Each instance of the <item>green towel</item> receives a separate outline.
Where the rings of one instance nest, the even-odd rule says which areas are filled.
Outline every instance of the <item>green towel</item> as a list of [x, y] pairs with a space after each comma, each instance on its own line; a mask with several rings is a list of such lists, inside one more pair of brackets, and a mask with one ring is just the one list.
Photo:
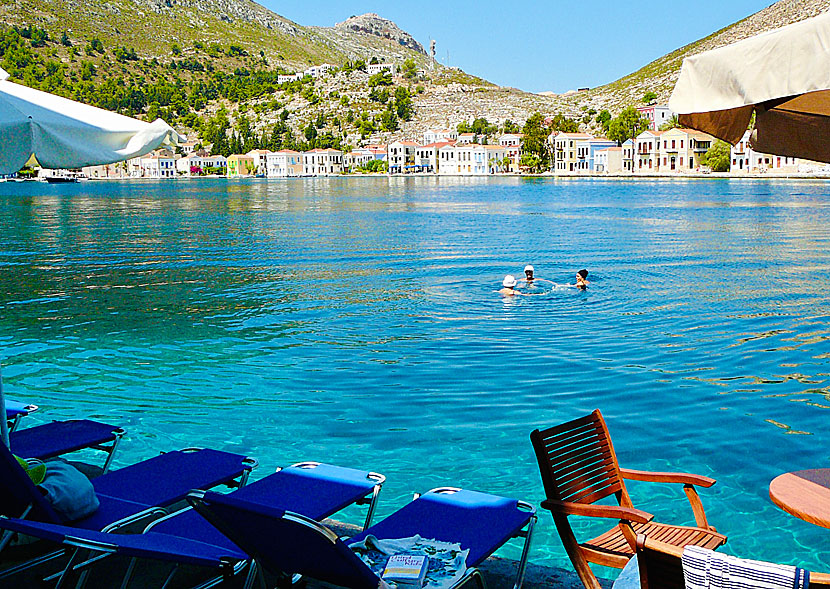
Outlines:
[[46, 465], [42, 462], [38, 460], [33, 460], [30, 462], [25, 459], [15, 456], [16, 459], [20, 465], [28, 475], [34, 484], [38, 485], [42, 483], [45, 477], [46, 469]]

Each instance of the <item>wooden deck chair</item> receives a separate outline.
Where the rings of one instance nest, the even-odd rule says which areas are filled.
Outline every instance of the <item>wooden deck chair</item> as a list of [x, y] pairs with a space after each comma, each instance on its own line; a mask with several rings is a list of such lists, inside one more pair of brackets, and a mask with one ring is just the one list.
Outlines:
[[[641, 589], [685, 589], [685, 585], [681, 559], [683, 548], [655, 540], [639, 534], [637, 541], [637, 560], [640, 576]], [[830, 589], [830, 574], [811, 572], [809, 585], [810, 589]]]
[[[607, 428], [598, 409], [589, 415], [545, 430], [533, 430], [531, 437], [547, 498], [540, 506], [550, 511], [565, 548], [584, 586], [589, 589], [600, 589], [600, 585], [588, 562], [622, 569], [634, 553], [638, 533], [678, 546], [695, 545], [713, 549], [725, 543], [726, 537], [708, 523], [694, 485], [709, 487], [715, 483], [714, 479], [693, 474], [657, 473], [620, 469]], [[694, 514], [697, 527], [681, 527], [654, 522], [651, 514], [634, 508], [625, 486], [624, 479], [643, 481], [683, 484]], [[582, 544], [577, 542], [568, 519], [570, 515], [618, 519], [618, 525], [599, 536]], [[595, 502], [614, 495], [619, 505], [599, 505]]]

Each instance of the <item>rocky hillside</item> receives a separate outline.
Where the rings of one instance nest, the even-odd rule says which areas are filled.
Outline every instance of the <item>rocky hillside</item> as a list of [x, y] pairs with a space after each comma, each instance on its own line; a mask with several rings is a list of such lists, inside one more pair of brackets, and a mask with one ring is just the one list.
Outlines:
[[424, 47], [409, 34], [402, 30], [393, 22], [374, 13], [369, 13], [358, 16], [352, 16], [344, 22], [337, 23], [334, 28], [337, 32], [366, 34], [390, 40], [400, 45], [426, 55]]
[[610, 84], [588, 91], [582, 98], [598, 109], [606, 108], [615, 111], [626, 105], [638, 102], [645, 93], [651, 91], [656, 93], [660, 102], [667, 101], [677, 80], [683, 59], [687, 57], [739, 41], [746, 38], [818, 15], [830, 9], [830, 0], [781, 0], [768, 7], [699, 41], [692, 43], [654, 61], [643, 68]]
[[56, 39], [65, 31], [74, 45], [83, 44], [93, 37], [97, 37], [107, 46], [134, 47], [140, 58], [167, 58], [173, 44], [188, 48], [195, 43], [228, 45], [234, 44], [252, 55], [263, 55], [270, 64], [294, 70], [325, 62], [337, 64], [353, 59], [377, 57], [401, 61], [415, 57], [421, 64], [427, 60], [422, 46], [391, 22], [372, 15], [354, 17], [356, 25], [325, 28], [304, 27], [281, 16], [250, 0], [10, 0], [0, 5], [0, 23], [19, 26], [34, 25], [46, 30]]

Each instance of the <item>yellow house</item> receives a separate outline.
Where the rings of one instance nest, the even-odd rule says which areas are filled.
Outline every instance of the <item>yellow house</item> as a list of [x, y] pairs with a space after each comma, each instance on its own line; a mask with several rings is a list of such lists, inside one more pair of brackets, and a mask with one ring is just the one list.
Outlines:
[[257, 170], [257, 164], [253, 156], [238, 154], [234, 154], [227, 157], [227, 175], [229, 178], [234, 177], [242, 177], [251, 176], [255, 174]]
[[660, 139], [660, 170], [664, 172], [693, 170], [699, 167], [701, 157], [707, 152], [714, 142], [714, 137], [696, 130], [675, 128], [663, 133]]

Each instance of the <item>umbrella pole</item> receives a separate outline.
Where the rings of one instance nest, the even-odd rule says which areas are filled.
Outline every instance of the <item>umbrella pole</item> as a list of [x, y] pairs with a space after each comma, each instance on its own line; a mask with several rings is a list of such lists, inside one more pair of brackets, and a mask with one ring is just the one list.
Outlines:
[[10, 448], [8, 426], [8, 421], [6, 411], [5, 399], [3, 394], [2, 377], [2, 373], [0, 368], [0, 436], [4, 445], [8, 448]]

